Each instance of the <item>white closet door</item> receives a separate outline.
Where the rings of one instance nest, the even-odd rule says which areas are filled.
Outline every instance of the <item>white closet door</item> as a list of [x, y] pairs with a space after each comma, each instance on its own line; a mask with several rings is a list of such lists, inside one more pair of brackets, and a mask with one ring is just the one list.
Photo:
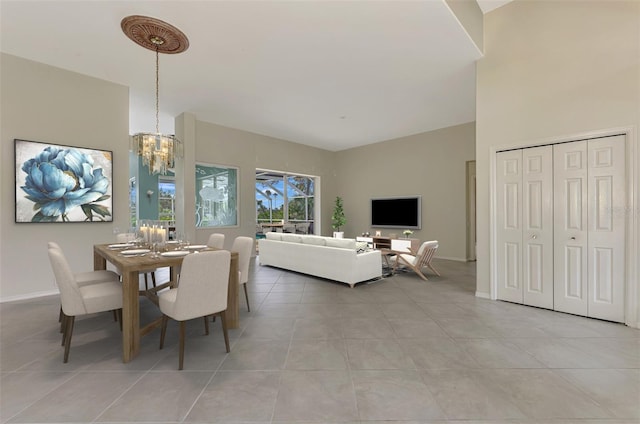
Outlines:
[[522, 150], [509, 151], [497, 153], [497, 197], [497, 279], [497, 298], [518, 303], [523, 303], [522, 263]]
[[554, 309], [560, 311], [586, 316], [588, 311], [587, 291], [587, 249], [588, 245], [587, 208], [587, 141], [580, 141], [554, 145], [554, 301]]
[[625, 143], [624, 136], [615, 136], [588, 141], [588, 197], [589, 201], [588, 222], [589, 235], [588, 246], [588, 316], [620, 322], [624, 322], [625, 241], [625, 218], [623, 213], [625, 206]]
[[554, 287], [553, 274], [553, 146], [543, 146], [534, 148], [524, 149], [522, 162], [523, 174], [522, 220], [523, 224], [522, 240], [523, 298], [523, 304], [553, 309], [553, 293]]

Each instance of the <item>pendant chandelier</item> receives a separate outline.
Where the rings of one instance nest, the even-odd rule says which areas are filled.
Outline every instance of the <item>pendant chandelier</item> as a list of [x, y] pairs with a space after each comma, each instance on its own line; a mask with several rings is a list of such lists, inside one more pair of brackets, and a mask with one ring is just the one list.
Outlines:
[[134, 15], [123, 18], [121, 22], [121, 27], [126, 36], [139, 45], [155, 52], [156, 57], [155, 78], [156, 83], [155, 88], [156, 102], [155, 106], [156, 114], [156, 133], [137, 133], [131, 136], [130, 150], [142, 158], [143, 164], [147, 166], [151, 175], [156, 174], [165, 175], [169, 169], [173, 169], [175, 164], [175, 158], [183, 156], [183, 143], [173, 135], [161, 134], [159, 130], [159, 53], [176, 54], [185, 51], [189, 46], [189, 42], [185, 34], [173, 26], [163, 21], [149, 17]]

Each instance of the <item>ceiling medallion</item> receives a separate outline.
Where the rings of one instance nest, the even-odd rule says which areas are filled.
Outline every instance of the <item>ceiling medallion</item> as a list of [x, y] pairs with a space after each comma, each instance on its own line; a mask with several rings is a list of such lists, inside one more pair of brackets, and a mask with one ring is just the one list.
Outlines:
[[122, 31], [133, 41], [144, 48], [161, 53], [170, 54], [175, 54], [183, 52], [187, 50], [189, 46], [189, 41], [185, 34], [177, 28], [170, 24], [155, 18], [137, 15], [133, 15], [124, 18], [121, 22]]

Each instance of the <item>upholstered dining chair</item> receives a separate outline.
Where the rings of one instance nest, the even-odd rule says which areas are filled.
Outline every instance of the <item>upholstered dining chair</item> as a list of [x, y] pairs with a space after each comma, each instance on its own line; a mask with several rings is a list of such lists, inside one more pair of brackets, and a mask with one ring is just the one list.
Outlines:
[[[133, 241], [137, 238], [135, 233], [120, 233], [116, 235], [116, 239], [118, 243], [128, 243]], [[156, 287], [156, 281], [155, 270], [150, 272], [145, 272], [144, 275], [145, 290], [149, 290], [148, 285], [148, 275], [150, 274], [153, 287]]]
[[168, 319], [171, 318], [179, 322], [179, 369], [183, 370], [184, 358], [185, 334], [185, 321], [192, 319], [203, 317], [205, 325], [205, 334], [209, 335], [208, 316], [213, 315], [220, 315], [225, 343], [226, 351], [230, 352], [226, 318], [229, 273], [231, 255], [229, 251], [220, 250], [216, 251], [207, 251], [189, 254], [183, 261], [179, 286], [158, 293], [158, 306], [163, 314], [160, 341], [160, 349], [163, 348]]
[[220, 233], [214, 233], [212, 234], [211, 234], [208, 240], [207, 245], [209, 247], [220, 249], [223, 249], [224, 245], [225, 237], [225, 235]]
[[238, 278], [239, 282], [244, 288], [245, 297], [248, 311], [250, 312], [250, 307], [248, 293], [246, 283], [248, 282], [249, 274], [249, 267], [252, 249], [254, 248], [254, 239], [249, 237], [239, 236], [234, 241], [231, 251], [234, 252], [238, 252]]
[[[98, 270], [96, 271], [88, 271], [76, 273], [73, 274], [78, 286], [82, 286], [109, 281], [119, 281], [119, 275], [113, 271], [105, 270]], [[68, 262], [64, 253], [58, 243], [49, 241], [48, 244], [48, 249], [55, 249], [59, 250], [64, 261], [68, 264]], [[62, 307], [61, 305], [58, 319], [61, 324], [60, 332], [64, 332], [63, 313]]]
[[63, 362], [68, 363], [71, 340], [76, 316], [84, 315], [107, 311], [116, 310], [118, 315], [121, 329], [122, 329], [122, 287], [118, 281], [108, 281], [84, 285], [79, 285], [61, 250], [54, 247], [47, 249], [50, 261], [60, 293], [63, 315], [62, 321], [64, 326], [63, 337], [64, 353]]
[[[113, 271], [107, 270], [98, 270], [96, 271], [89, 271], [74, 273], [74, 277], [80, 286], [94, 283], [98, 282], [111, 281], [118, 281], [120, 277], [118, 274]], [[59, 249], [66, 262], [66, 258], [60, 246], [55, 242], [48, 242], [48, 248]]]
[[427, 277], [423, 274], [422, 269], [426, 267], [430, 269], [438, 276], [440, 276], [439, 272], [434, 268], [431, 262], [436, 251], [439, 245], [437, 240], [432, 241], [425, 241], [420, 247], [417, 252], [403, 253], [398, 252], [398, 254], [391, 259], [395, 258], [393, 269], [394, 273], [399, 266], [404, 266], [411, 269], [423, 279], [427, 281]]

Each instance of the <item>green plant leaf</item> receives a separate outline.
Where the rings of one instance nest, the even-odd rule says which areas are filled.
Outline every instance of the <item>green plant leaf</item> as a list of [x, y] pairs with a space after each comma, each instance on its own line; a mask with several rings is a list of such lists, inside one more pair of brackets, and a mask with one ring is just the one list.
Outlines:
[[108, 208], [102, 205], [92, 204], [90, 204], [91, 209], [97, 214], [103, 217], [107, 216], [111, 216], [111, 214]]
[[92, 209], [90, 204], [82, 204], [81, 207], [85, 215], [88, 219], [90, 221], [92, 220], [93, 216]]
[[43, 215], [41, 211], [39, 211], [32, 217], [31, 222], [53, 222], [57, 221], [60, 217], [61, 216], [47, 216]]

